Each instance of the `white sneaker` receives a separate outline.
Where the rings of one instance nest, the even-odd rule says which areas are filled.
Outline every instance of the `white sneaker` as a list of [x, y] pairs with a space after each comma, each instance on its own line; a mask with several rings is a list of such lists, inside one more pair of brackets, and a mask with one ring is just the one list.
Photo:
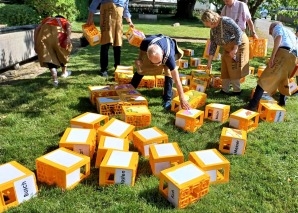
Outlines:
[[61, 77], [66, 78], [71, 75], [71, 71], [66, 71], [65, 73], [61, 75]]
[[53, 81], [53, 86], [57, 87], [58, 85], [58, 81], [56, 80], [57, 81]]

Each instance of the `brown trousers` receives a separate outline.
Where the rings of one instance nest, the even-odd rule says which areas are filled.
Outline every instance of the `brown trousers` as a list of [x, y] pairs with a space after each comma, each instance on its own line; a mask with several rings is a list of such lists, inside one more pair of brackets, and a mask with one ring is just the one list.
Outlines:
[[72, 49], [72, 45], [68, 46], [66, 49], [61, 47], [59, 44], [58, 35], [63, 32], [63, 29], [59, 26], [54, 26], [46, 24], [43, 24], [40, 28], [40, 29], [36, 37], [36, 49], [38, 57], [39, 62], [41, 67], [48, 67], [47, 63], [51, 63], [56, 65], [60, 68], [61, 64], [65, 65], [69, 60], [69, 57]]
[[123, 27], [122, 22], [123, 11], [123, 7], [117, 7], [114, 3], [110, 2], [101, 5], [100, 10], [100, 21], [101, 39], [101, 43], [102, 45], [110, 43], [114, 46], [122, 46]]
[[290, 95], [289, 82], [289, 78], [296, 64], [296, 57], [287, 50], [279, 48], [275, 56], [275, 63], [273, 67], [271, 68], [268, 66], [266, 67], [258, 81], [258, 83], [262, 88], [264, 90], [270, 95], [272, 95], [278, 89], [280, 93], [287, 96]]
[[223, 50], [221, 62], [222, 62], [221, 67], [221, 78], [224, 79], [229, 79], [233, 80], [235, 79], [239, 79], [249, 74], [249, 41], [247, 36], [244, 32], [242, 35], [242, 42], [238, 49], [236, 56], [236, 61], [235, 61], [230, 57], [229, 53], [233, 48], [235, 44], [235, 42], [231, 42], [226, 44], [222, 46]]

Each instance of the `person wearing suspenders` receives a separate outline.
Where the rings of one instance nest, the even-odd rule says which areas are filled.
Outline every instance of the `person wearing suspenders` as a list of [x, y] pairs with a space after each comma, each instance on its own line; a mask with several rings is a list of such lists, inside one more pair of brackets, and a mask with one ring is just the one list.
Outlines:
[[[229, 17], [234, 20], [236, 24], [240, 27], [244, 34], [246, 30], [246, 26], [247, 24], [250, 30], [251, 34], [251, 36], [255, 39], [259, 38], [258, 37], [255, 31], [254, 25], [247, 5], [246, 3], [236, 0], [224, 0], [225, 5], [222, 10], [221, 12], [221, 16], [225, 16]], [[233, 91], [232, 95], [239, 95], [241, 94], [240, 83], [240, 79], [232, 79], [234, 80], [226, 79], [222, 79], [224, 85], [226, 85], [226, 91], [229, 86], [230, 83], [233, 87]], [[248, 50], [249, 52], [249, 47]]]
[[160, 34], [158, 35], [153, 35], [145, 38], [141, 43], [140, 48], [139, 55], [135, 63], [137, 68], [137, 72], [135, 72], [132, 79], [130, 83], [136, 88], [137, 88], [142, 79], [144, 75], [161, 75], [163, 72], [165, 76], [163, 100], [163, 107], [166, 111], [171, 109], [172, 92], [173, 82], [174, 81], [177, 89], [179, 98], [180, 100], [181, 108], [188, 110], [191, 108], [189, 104], [185, 99], [183, 90], [181, 82], [179, 77], [178, 66], [176, 66], [176, 61], [183, 57], [183, 51], [179, 48], [176, 41], [170, 37]]
[[[206, 10], [202, 15], [201, 20], [205, 26], [211, 28], [210, 33], [210, 42], [209, 55], [208, 59], [207, 68], [211, 69], [211, 63], [216, 52], [217, 46], [220, 46], [222, 50], [221, 65], [221, 70], [222, 87], [220, 91], [221, 94], [232, 95], [236, 96], [241, 94], [240, 79], [248, 75], [249, 71], [249, 43], [248, 39], [246, 35], [236, 23], [230, 17], [221, 16], [217, 13], [211, 10]], [[233, 92], [230, 92], [230, 83], [233, 87]]]
[[290, 30], [286, 28], [279, 22], [272, 22], [269, 28], [269, 34], [273, 36], [274, 42], [274, 46], [271, 55], [270, 59], [267, 66], [260, 77], [257, 83], [258, 83], [253, 96], [249, 103], [245, 108], [249, 110], [256, 111], [260, 100], [265, 90], [269, 95], [275, 94], [277, 88], [280, 94], [278, 103], [281, 107], [286, 105], [286, 95], [291, 95], [290, 85], [289, 78], [293, 77], [293, 71], [297, 70], [297, 54], [298, 46], [295, 39], [295, 34]]

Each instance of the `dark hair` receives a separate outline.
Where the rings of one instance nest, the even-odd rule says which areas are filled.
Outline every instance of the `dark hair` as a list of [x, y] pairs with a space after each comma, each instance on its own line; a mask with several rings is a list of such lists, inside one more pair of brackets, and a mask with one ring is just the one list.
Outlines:
[[57, 15], [54, 17], [59, 18], [64, 18], [65, 20], [65, 17], [61, 15]]

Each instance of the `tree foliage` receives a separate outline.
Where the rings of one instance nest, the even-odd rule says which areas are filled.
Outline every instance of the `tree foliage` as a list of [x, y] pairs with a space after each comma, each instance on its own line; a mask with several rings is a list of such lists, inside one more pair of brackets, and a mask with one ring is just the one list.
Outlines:
[[[271, 14], [271, 15], [278, 14], [282, 14], [288, 17], [296, 18], [294, 22], [298, 22], [297, 18], [298, 16], [298, 1], [296, 0], [248, 0], [247, 4], [248, 4], [249, 9], [252, 16], [253, 17], [257, 14], [260, 7], [261, 6], [267, 9]], [[192, 18], [193, 16], [194, 7], [197, 0], [181, 0], [177, 0], [177, 10], [176, 17], [179, 18]], [[223, 0], [209, 0], [209, 3], [211, 3], [216, 6], [216, 11], [220, 13], [224, 5], [224, 4]], [[200, 2], [205, 4], [208, 3], [208, 0], [198, 0]]]
[[43, 17], [59, 15], [61, 15], [65, 17], [69, 20], [71, 21], [75, 20], [79, 12], [77, 8], [76, 9], [75, 1], [73, 0], [46, 0], [48, 1], [40, 0], [25, 0], [25, 4], [26, 4], [32, 7]]

